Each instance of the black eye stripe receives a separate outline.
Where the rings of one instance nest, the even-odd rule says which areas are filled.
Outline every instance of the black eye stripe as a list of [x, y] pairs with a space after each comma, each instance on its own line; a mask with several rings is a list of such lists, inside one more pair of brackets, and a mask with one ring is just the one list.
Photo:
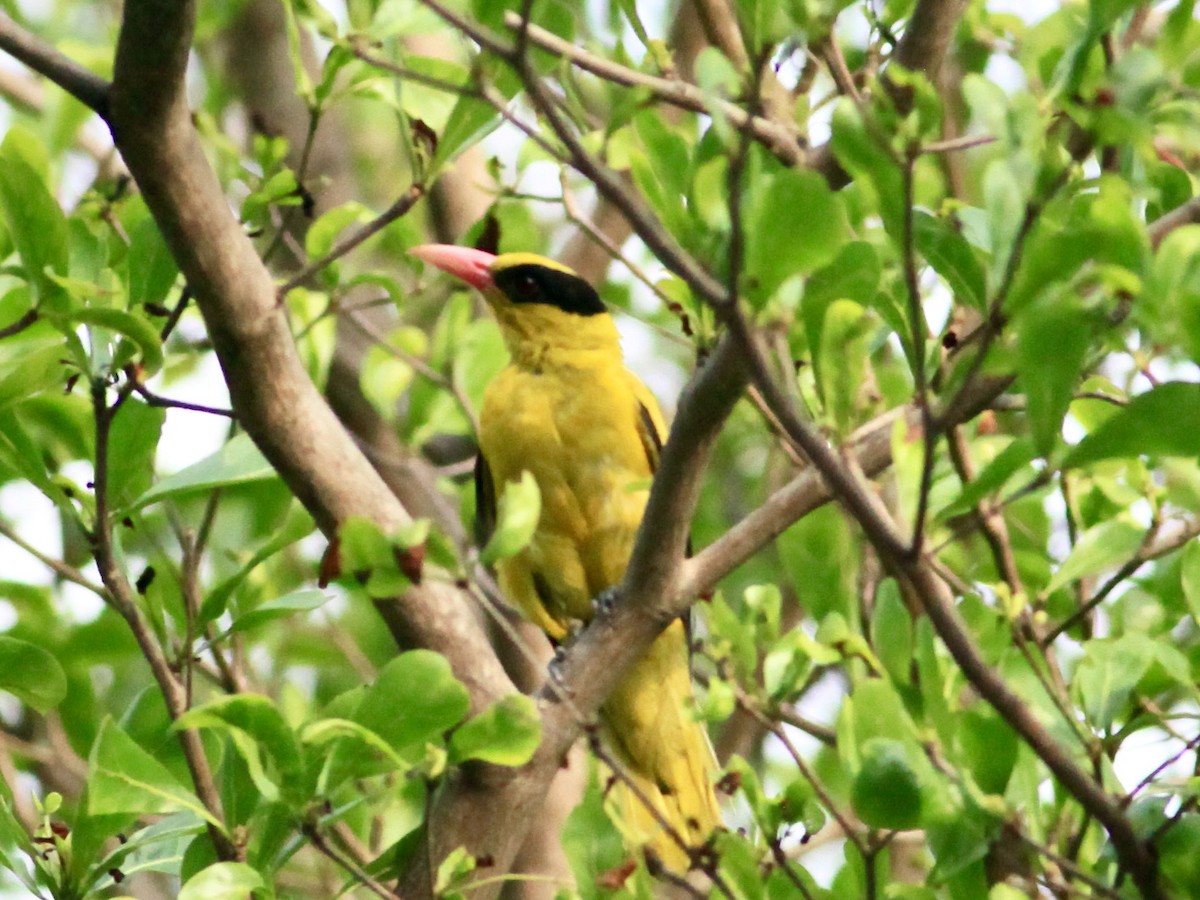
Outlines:
[[518, 277], [515, 286], [517, 291], [523, 300], [531, 302], [535, 302], [541, 294], [540, 288], [536, 280], [531, 275], [523, 274]]
[[494, 274], [494, 282], [514, 304], [539, 303], [554, 306], [568, 313], [587, 316], [607, 312], [606, 308], [594, 289], [585, 281], [576, 275], [536, 264], [523, 264], [501, 269]]

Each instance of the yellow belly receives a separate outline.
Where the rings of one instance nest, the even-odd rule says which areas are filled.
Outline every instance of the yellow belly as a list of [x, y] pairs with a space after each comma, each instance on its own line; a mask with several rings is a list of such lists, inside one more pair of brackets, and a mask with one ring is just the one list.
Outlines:
[[498, 565], [502, 588], [535, 622], [557, 638], [566, 634], [569, 621], [590, 619], [592, 598], [622, 578], [648, 496], [651, 468], [639, 431], [642, 420], [631, 377], [619, 364], [583, 369], [547, 369], [541, 374], [511, 365], [490, 384], [481, 413], [480, 444], [498, 492], [529, 470], [539, 485], [543, 508], [535, 535], [524, 552]]

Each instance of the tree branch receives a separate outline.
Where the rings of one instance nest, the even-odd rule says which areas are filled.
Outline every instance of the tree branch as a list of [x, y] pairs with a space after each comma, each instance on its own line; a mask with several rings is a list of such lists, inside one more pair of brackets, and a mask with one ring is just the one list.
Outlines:
[[[765, 117], [752, 115], [737, 104], [706, 94], [694, 85], [679, 79], [662, 78], [632, 69], [591, 53], [580, 46], [568, 42], [530, 22], [525, 31], [531, 44], [570, 61], [583, 70], [614, 84], [647, 89], [657, 98], [673, 106], [706, 115], [719, 111], [738, 131], [747, 131], [754, 139], [770, 149], [779, 159], [789, 165], [804, 164], [804, 152], [793, 133], [779, 123]], [[517, 13], [510, 11], [505, 15], [505, 25], [513, 29], [519, 27], [521, 20]]]
[[[114, 137], [199, 305], [224, 372], [237, 418], [328, 536], [352, 515], [367, 518], [388, 533], [411, 519], [342, 426], [310, 380], [298, 356], [271, 277], [229, 207], [192, 126], [183, 85], [195, 4], [164, 5], [152, 0], [132, 0], [125, 6], [110, 100], [110, 118]], [[377, 603], [401, 645], [430, 647], [444, 654], [471, 692], [473, 708], [478, 712], [512, 689], [485, 637], [475, 609], [463, 593], [428, 579], [400, 598]]]
[[1175, 551], [1200, 535], [1200, 518], [1191, 520], [1174, 520], [1174, 528], [1164, 530], [1150, 540], [1107, 581], [1097, 590], [1095, 594], [1063, 621], [1044, 636], [1039, 643], [1046, 648], [1059, 636], [1074, 626], [1105, 599], [1118, 586], [1133, 575], [1144, 564]]
[[0, 48], [37, 72], [47, 77], [101, 116], [107, 119], [109, 83], [64, 55], [24, 29], [5, 13], [0, 12]]
[[919, 0], [907, 23], [902, 37], [892, 57], [893, 61], [908, 69], [923, 72], [933, 81], [941, 68], [959, 19], [966, 7], [966, 0]]
[[[834, 495], [818, 470], [810, 466], [769, 497], [760, 507], [730, 528], [716, 541], [684, 563], [680, 591], [698, 597], [713, 589], [721, 579], [736, 569], [795, 522], [834, 499]], [[914, 426], [920, 423], [921, 413], [914, 405], [884, 413], [857, 431], [840, 454], [853, 460], [866, 477], [874, 477], [892, 464], [891, 432], [898, 417], [905, 417]], [[969, 394], [954, 410], [954, 421], [967, 421], [989, 406], [1011, 383], [1011, 378], [995, 377], [976, 381]], [[941, 419], [949, 423], [943, 412]]]
[[[93, 382], [92, 391], [96, 438], [94, 485], [95, 499], [94, 555], [101, 577], [113, 606], [126, 622], [157, 683], [170, 718], [175, 721], [189, 709], [189, 698], [184, 686], [172, 670], [170, 663], [136, 601], [134, 591], [118, 561], [112, 534], [108, 496], [108, 464], [111, 423], [119, 405], [107, 406], [105, 380], [98, 378]], [[220, 793], [217, 788], [198, 731], [184, 728], [177, 733], [197, 797], [215, 821], [208, 822], [208, 832], [217, 856], [225, 862], [243, 858], [227, 832]]]
[[1200, 223], [1200, 197], [1194, 197], [1167, 213], [1161, 216], [1148, 226], [1148, 234], [1152, 248], [1157, 249], [1163, 240], [1173, 231], [1185, 225]]

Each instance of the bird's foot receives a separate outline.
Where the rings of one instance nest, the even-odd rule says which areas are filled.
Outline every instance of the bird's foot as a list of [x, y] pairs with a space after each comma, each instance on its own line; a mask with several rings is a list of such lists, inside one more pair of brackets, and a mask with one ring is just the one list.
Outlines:
[[563, 670], [563, 666], [566, 659], [566, 649], [561, 645], [555, 644], [554, 649], [554, 655], [547, 667], [547, 674], [550, 681], [561, 691], [565, 691], [565, 680]]
[[593, 599], [592, 604], [594, 610], [597, 615], [606, 615], [611, 613], [615, 607], [620, 595], [617, 587], [609, 587], [602, 591]]

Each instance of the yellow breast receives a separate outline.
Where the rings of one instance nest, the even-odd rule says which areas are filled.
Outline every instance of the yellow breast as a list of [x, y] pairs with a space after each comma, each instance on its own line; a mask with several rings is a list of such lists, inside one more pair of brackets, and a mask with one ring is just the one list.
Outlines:
[[535, 477], [542, 495], [542, 511], [535, 537], [523, 554], [501, 565], [501, 577], [523, 607], [540, 604], [555, 621], [590, 618], [592, 598], [619, 581], [624, 571], [647, 499], [651, 467], [640, 432], [644, 427], [634, 380], [618, 359], [573, 360], [570, 366], [543, 359], [538, 369], [511, 364], [489, 386], [481, 413], [480, 445], [498, 489], [527, 470]]

